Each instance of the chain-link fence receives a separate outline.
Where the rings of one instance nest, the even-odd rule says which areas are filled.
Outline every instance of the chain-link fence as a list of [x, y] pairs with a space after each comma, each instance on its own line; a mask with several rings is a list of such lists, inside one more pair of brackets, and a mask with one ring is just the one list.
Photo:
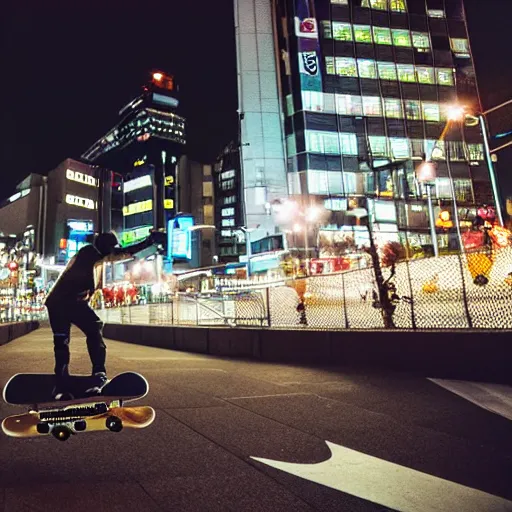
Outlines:
[[[322, 275], [285, 281], [282, 285], [206, 296], [179, 293], [170, 303], [105, 309], [98, 312], [105, 322], [159, 325], [252, 326], [283, 328], [308, 328], [332, 330], [347, 329], [383, 329], [385, 313], [391, 316], [396, 329], [512, 329], [512, 247], [491, 253], [484, 251], [399, 262], [393, 269], [382, 268], [382, 283], [377, 282], [375, 269], [371, 267], [327, 275]], [[383, 300], [383, 292], [388, 294], [388, 301]]]

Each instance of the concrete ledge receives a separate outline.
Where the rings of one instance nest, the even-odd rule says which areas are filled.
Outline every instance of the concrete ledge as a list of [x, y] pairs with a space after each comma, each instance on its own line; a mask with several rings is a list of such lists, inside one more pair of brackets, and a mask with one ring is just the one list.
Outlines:
[[38, 321], [26, 321], [28, 322], [23, 322], [0, 324], [0, 345], [3, 345], [15, 339], [23, 336], [34, 330], [38, 329], [40, 325]]
[[194, 327], [106, 324], [103, 332], [106, 338], [149, 346], [224, 356], [253, 358], [266, 361], [333, 364], [355, 368], [402, 371], [433, 377], [512, 383], [512, 331], [470, 331], [466, 330], [448, 331], [370, 331], [354, 330], [330, 331], [213, 327]]

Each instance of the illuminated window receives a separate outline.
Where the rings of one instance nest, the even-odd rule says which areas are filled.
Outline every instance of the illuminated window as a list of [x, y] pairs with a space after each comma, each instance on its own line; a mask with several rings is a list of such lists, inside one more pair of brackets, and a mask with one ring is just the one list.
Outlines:
[[418, 82], [422, 84], [435, 84], [434, 68], [430, 67], [424, 67], [418, 66], [416, 67]]
[[294, 113], [293, 96], [290, 94], [286, 96], [286, 104], [287, 116], [292, 116]]
[[430, 102], [422, 102], [423, 118], [427, 121], [440, 121], [440, 112], [438, 103]]
[[390, 141], [391, 155], [393, 159], [399, 160], [406, 159], [410, 158], [410, 149], [409, 140], [406, 138], [395, 138], [391, 137], [389, 140]]
[[334, 75], [335, 73], [334, 61], [334, 57], [325, 57], [326, 74], [329, 74]]
[[321, 20], [322, 30], [324, 38], [331, 39], [332, 37], [332, 26], [330, 21], [323, 20], [322, 22]]
[[332, 5], [333, 4], [344, 5], [348, 5], [348, 0], [331, 0]]
[[375, 97], [363, 96], [362, 101], [363, 99], [363, 111], [365, 116], [382, 116], [382, 105], [380, 97]]
[[416, 100], [405, 100], [405, 114], [407, 119], [414, 120], [421, 120], [422, 118], [420, 101]]
[[428, 159], [437, 160], [445, 160], [445, 146], [444, 141], [439, 140], [425, 139], [424, 142], [425, 154]]
[[344, 172], [343, 173], [343, 181], [344, 193], [347, 194], [353, 194], [358, 193], [357, 186], [357, 178], [356, 173]]
[[369, 7], [375, 9], [383, 10], [387, 10], [388, 6], [388, 0], [362, 0], [361, 6], [364, 7]]
[[448, 178], [436, 178], [435, 183], [436, 197], [441, 198], [452, 198], [450, 179]]
[[453, 70], [450, 68], [436, 68], [436, 73], [437, 83], [440, 85], [454, 86]]
[[362, 116], [362, 101], [360, 96], [344, 95], [336, 94], [337, 109], [337, 113], [341, 115], [349, 115]]
[[430, 41], [428, 33], [418, 32], [414, 32], [413, 30], [412, 35], [412, 39], [413, 45], [415, 48], [422, 49], [429, 49], [430, 47]]
[[457, 200], [463, 202], [473, 202], [473, 196], [472, 185], [471, 180], [467, 179], [455, 179], [454, 182], [455, 195]]
[[373, 37], [376, 44], [387, 45], [391, 45], [392, 43], [391, 31], [389, 28], [377, 27], [373, 27]]
[[451, 48], [455, 55], [459, 57], [470, 57], [468, 41], [467, 39], [459, 38], [450, 38]]
[[325, 195], [338, 194], [342, 194], [342, 173], [340, 172], [314, 170], [307, 170], [307, 178], [308, 190], [310, 194], [320, 194]]
[[234, 226], [235, 224], [235, 219], [231, 218], [227, 219], [222, 219], [222, 225], [223, 227], [230, 226]]
[[483, 161], [484, 159], [484, 149], [483, 144], [468, 144], [469, 159], [473, 161]]
[[454, 161], [466, 161], [466, 149], [464, 143], [461, 141], [447, 141], [449, 158]]
[[403, 118], [402, 105], [401, 101], [399, 99], [389, 98], [384, 98], [385, 116], [389, 118]]
[[304, 110], [321, 112], [324, 111], [324, 94], [320, 92], [314, 91], [302, 91], [302, 95], [303, 107]]
[[354, 38], [356, 42], [365, 43], [372, 43], [372, 37], [371, 28], [370, 26], [362, 25], [354, 25]]
[[383, 80], [390, 80], [397, 81], [397, 76], [396, 67], [394, 63], [384, 62], [378, 62], [377, 64], [378, 66], [379, 78]]
[[233, 178], [235, 175], [235, 171], [233, 170], [229, 170], [221, 173], [221, 180], [225, 180], [231, 178]]
[[226, 217], [233, 216], [235, 212], [233, 207], [229, 207], [231, 208], [223, 208], [221, 211], [221, 215], [222, 217]]
[[286, 138], [286, 148], [287, 156], [289, 157], [297, 154], [296, 143], [295, 135], [291, 134], [293, 135], [288, 135]]
[[337, 132], [328, 132], [313, 130], [305, 130], [306, 138], [306, 151], [315, 153], [336, 154], [340, 154], [339, 139]]
[[335, 61], [336, 67], [336, 74], [342, 76], [357, 77], [357, 73], [356, 62], [354, 58], [336, 57]]
[[411, 45], [411, 40], [409, 30], [392, 29], [392, 33], [393, 43], [395, 46], [410, 47]]
[[230, 195], [232, 196], [227, 196], [223, 198], [222, 199], [222, 204], [226, 205], [229, 204], [234, 204], [236, 201], [236, 195]]
[[383, 157], [388, 156], [387, 139], [385, 136], [369, 136], [369, 140], [370, 148], [372, 155], [372, 157]]
[[438, 18], [443, 18], [445, 17], [445, 13], [443, 10], [429, 9], [427, 12], [427, 13], [429, 17]]
[[411, 139], [412, 154], [412, 158], [415, 159], [419, 159], [423, 160], [425, 155], [424, 152], [424, 141], [421, 139]]
[[376, 65], [374, 60], [366, 59], [357, 59], [359, 76], [362, 78], [376, 79], [377, 77]]
[[400, 12], [406, 12], [406, 4], [405, 0], [390, 0], [390, 9], [391, 11]]
[[333, 39], [341, 41], [351, 41], [353, 40], [352, 36], [352, 32], [351, 25], [347, 23], [333, 22], [332, 27]]
[[341, 149], [341, 153], [344, 155], [351, 155], [356, 156], [358, 153], [357, 143], [357, 139], [356, 134], [350, 133], [346, 133], [340, 132], [339, 137]]
[[401, 64], [397, 64], [397, 69], [398, 77], [399, 81], [404, 82], [414, 82], [416, 81], [415, 74], [415, 70], [413, 65]]

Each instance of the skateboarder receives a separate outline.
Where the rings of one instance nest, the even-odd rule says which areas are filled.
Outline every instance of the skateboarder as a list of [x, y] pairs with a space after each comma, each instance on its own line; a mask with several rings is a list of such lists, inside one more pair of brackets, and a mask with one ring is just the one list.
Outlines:
[[48, 312], [50, 325], [53, 332], [54, 343], [56, 386], [54, 394], [56, 399], [60, 399], [66, 391], [66, 379], [69, 374], [70, 353], [69, 349], [71, 324], [76, 325], [86, 336], [87, 347], [92, 365], [92, 375], [96, 377], [94, 385], [88, 390], [91, 394], [98, 393], [104, 385], [108, 382], [105, 365], [106, 357], [106, 348], [102, 335], [102, 321], [88, 305], [88, 300], [95, 290], [94, 275], [94, 269], [95, 265], [110, 255], [117, 254], [131, 255], [152, 244], [151, 235], [146, 241], [124, 250], [120, 248], [117, 238], [113, 233], [101, 233], [95, 237], [93, 244], [82, 247], [70, 261], [48, 295], [45, 302]]

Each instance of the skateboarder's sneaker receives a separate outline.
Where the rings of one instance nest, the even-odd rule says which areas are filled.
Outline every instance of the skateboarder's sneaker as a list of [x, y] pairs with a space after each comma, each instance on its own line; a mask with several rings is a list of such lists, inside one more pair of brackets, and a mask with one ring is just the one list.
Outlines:
[[107, 377], [105, 372], [98, 372], [92, 375], [96, 383], [86, 390], [86, 395], [100, 395], [102, 390], [109, 381]]

